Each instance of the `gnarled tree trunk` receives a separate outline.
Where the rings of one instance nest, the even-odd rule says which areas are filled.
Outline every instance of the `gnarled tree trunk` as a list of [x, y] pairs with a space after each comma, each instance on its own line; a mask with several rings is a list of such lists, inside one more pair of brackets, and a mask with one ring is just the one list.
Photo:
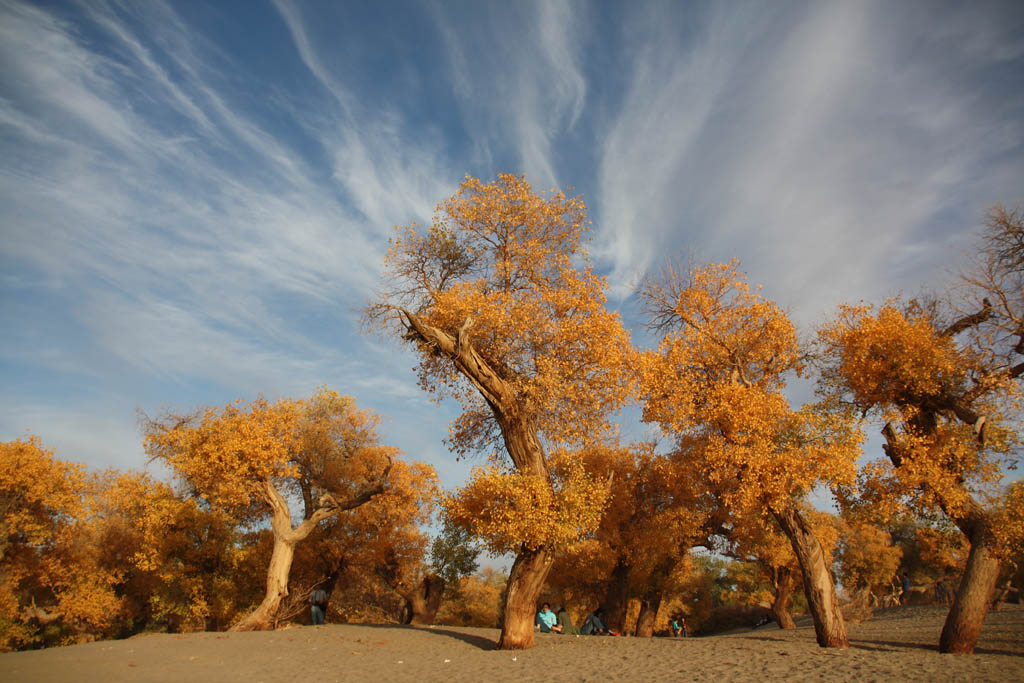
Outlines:
[[848, 648], [849, 643], [833, 580], [822, 546], [809, 525], [793, 504], [773, 515], [789, 539], [802, 570], [805, 593], [814, 623], [817, 643], [822, 647]]
[[986, 519], [977, 518], [967, 534], [970, 542], [970, 549], [966, 567], [940, 636], [940, 653], [972, 654], [994, 594], [1000, 571], [1000, 562], [993, 552], [994, 541]]
[[406, 601], [403, 611], [402, 624], [427, 625], [433, 624], [441, 604], [445, 583], [444, 579], [434, 574], [426, 575], [412, 590], [399, 592]]
[[266, 593], [260, 605], [243, 620], [231, 628], [232, 631], [268, 630], [273, 628], [274, 620], [282, 599], [288, 595], [288, 582], [296, 544], [285, 541], [275, 534], [272, 556], [267, 570]]
[[[383, 491], [383, 484], [377, 484], [348, 500], [340, 503], [326, 496], [327, 506], [316, 509], [312, 516], [304, 520], [298, 527], [292, 528], [290, 507], [270, 480], [263, 480], [263, 498], [272, 511], [271, 523], [274, 540], [272, 555], [267, 571], [266, 592], [263, 600], [258, 607], [230, 630], [236, 631], [268, 630], [273, 628], [275, 616], [283, 598], [288, 595], [288, 582], [296, 545], [310, 535], [320, 521], [327, 519], [343, 511], [355, 508], [367, 502], [374, 496]], [[381, 476], [382, 481], [390, 470], [390, 465]]]
[[788, 567], [778, 567], [775, 572], [775, 596], [771, 608], [771, 612], [780, 629], [795, 629], [796, 625], [790, 610], [791, 599], [797, 583], [797, 578], [793, 570]]
[[512, 566], [506, 587], [504, 607], [502, 617], [502, 630], [497, 649], [526, 649], [532, 647], [534, 642], [534, 622], [537, 609], [537, 601], [553, 562], [553, 555], [547, 549], [529, 550], [524, 547], [520, 549]]
[[[438, 353], [450, 358], [457, 370], [471, 382], [489, 406], [501, 431], [507, 452], [517, 472], [539, 476], [548, 481], [548, 471], [545, 453], [537, 435], [537, 430], [528, 413], [524, 411], [513, 385], [503, 379], [475, 349], [470, 340], [471, 318], [467, 318], [454, 336], [423, 321], [415, 314], [403, 309], [402, 313], [408, 324], [408, 337], [429, 345]], [[532, 647], [536, 602], [553, 560], [548, 549], [541, 547], [533, 550], [521, 549], [513, 565], [506, 589], [499, 649], [522, 649]]]

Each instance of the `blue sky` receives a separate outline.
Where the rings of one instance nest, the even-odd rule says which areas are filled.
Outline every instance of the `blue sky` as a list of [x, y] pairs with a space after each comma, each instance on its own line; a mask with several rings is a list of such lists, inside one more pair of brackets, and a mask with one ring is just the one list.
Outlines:
[[[573, 186], [585, 195], [594, 224], [592, 257], [611, 284], [611, 301], [643, 340], [632, 291], [639, 275], [666, 255], [692, 250], [706, 261], [734, 258], [808, 330], [842, 301], [873, 300], [944, 280], [970, 245], [987, 206], [1024, 200], [1024, 4], [1018, 2], [598, 3], [522, 2], [96, 2], [31, 4], [0, 0], [0, 441], [36, 433], [64, 459], [124, 468], [144, 466], [135, 412], [226, 403], [241, 396], [303, 396], [325, 383], [384, 415], [384, 439], [437, 466], [446, 485], [460, 484], [469, 469], [442, 446], [453, 407], [432, 405], [416, 386], [409, 352], [360, 333], [356, 311], [373, 292], [392, 225], [424, 221], [467, 173], [487, 179], [502, 171], [524, 172], [538, 188]], [[626, 434], [643, 434], [627, 413]]]

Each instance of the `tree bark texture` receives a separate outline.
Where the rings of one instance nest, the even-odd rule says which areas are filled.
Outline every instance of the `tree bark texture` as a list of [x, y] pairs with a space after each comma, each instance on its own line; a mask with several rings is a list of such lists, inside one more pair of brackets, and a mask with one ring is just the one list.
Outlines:
[[795, 506], [791, 505], [774, 515], [780, 526], [789, 539], [800, 564], [804, 580], [804, 590], [814, 623], [817, 643], [822, 647], [849, 648], [849, 642], [830, 570], [822, 546], [809, 525]]
[[791, 599], [797, 583], [797, 578], [793, 570], [787, 567], [781, 567], [776, 570], [775, 595], [771, 608], [771, 612], [780, 629], [795, 629], [796, 625], [790, 610]]
[[513, 563], [507, 583], [502, 621], [502, 629], [497, 649], [510, 650], [532, 648], [534, 641], [534, 624], [537, 607], [537, 601], [554, 559], [552, 553], [544, 548], [533, 550], [522, 548]]
[[966, 567], [940, 636], [940, 653], [972, 654], [994, 594], [1000, 571], [1000, 562], [993, 552], [994, 541], [988, 528], [987, 520], [979, 520], [972, 534], [968, 534], [970, 549]]
[[605, 612], [605, 623], [611, 631], [618, 633], [624, 633], [627, 618], [630, 595], [630, 584], [632, 572], [632, 566], [620, 558], [613, 569], [603, 605]]
[[275, 534], [272, 555], [267, 571], [266, 592], [262, 602], [257, 608], [240, 622], [229, 630], [234, 631], [271, 630], [274, 626], [274, 619], [283, 598], [288, 595], [288, 583], [290, 570], [294, 556], [295, 544], [284, 541]]
[[412, 590], [402, 593], [406, 601], [402, 623], [418, 625], [429, 625], [434, 623], [437, 612], [440, 607], [445, 586], [445, 581], [439, 576], [432, 574], [424, 577]]
[[648, 638], [653, 636], [655, 626], [658, 612], [662, 601], [662, 595], [660, 591], [651, 591], [640, 600], [640, 611], [637, 620], [635, 631], [635, 636]]

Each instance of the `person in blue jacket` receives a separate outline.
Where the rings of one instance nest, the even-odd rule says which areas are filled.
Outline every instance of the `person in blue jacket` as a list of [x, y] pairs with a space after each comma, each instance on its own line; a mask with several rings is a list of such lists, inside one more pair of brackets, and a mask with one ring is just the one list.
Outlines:
[[542, 609], [539, 611], [535, 620], [535, 628], [539, 629], [542, 633], [554, 632], [559, 633], [562, 631], [562, 627], [558, 625], [555, 613], [551, 611], [549, 603], [545, 602], [542, 606]]

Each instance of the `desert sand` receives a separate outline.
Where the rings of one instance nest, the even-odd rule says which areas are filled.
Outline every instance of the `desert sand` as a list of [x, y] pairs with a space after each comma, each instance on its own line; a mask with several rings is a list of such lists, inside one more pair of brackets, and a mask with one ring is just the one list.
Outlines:
[[850, 626], [851, 649], [827, 650], [817, 647], [809, 620], [802, 618], [796, 631], [783, 631], [772, 625], [726, 635], [683, 639], [653, 638], [580, 637], [538, 634], [534, 649], [515, 652], [493, 650], [498, 630], [481, 628], [336, 625], [291, 628], [272, 632], [244, 633], [151, 634], [127, 639], [0, 655], [0, 681], [71, 681], [115, 683], [121, 681], [246, 681], [463, 681], [564, 680], [568, 681], [657, 680], [921, 680], [1024, 681], [1024, 607], [1011, 604], [1001, 611], [990, 613], [974, 656], [941, 655], [936, 646], [946, 608], [930, 606], [882, 609], [870, 621]]

